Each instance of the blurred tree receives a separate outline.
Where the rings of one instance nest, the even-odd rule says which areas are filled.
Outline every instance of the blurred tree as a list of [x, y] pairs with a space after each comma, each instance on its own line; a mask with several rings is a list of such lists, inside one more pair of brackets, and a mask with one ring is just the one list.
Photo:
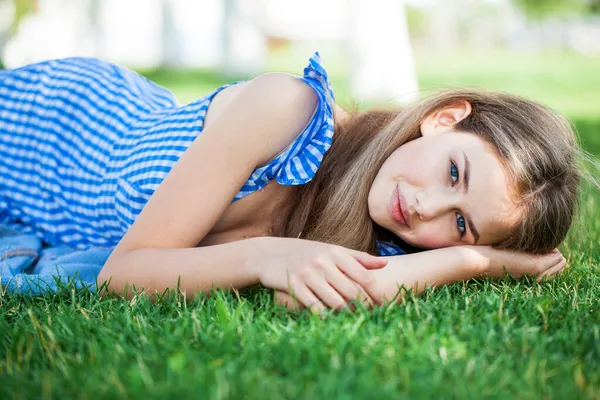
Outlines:
[[38, 7], [38, 0], [12, 0], [15, 8], [14, 17], [13, 23], [11, 29], [13, 33], [17, 31], [18, 25], [24, 16], [25, 16], [31, 12], [36, 11]]
[[550, 15], [555, 15], [579, 13], [589, 14], [590, 13], [600, 13], [600, 0], [513, 0], [513, 3], [523, 10], [527, 17], [533, 19], [541, 19]]
[[600, 14], [600, 0], [585, 0], [585, 2], [587, 5], [587, 11], [590, 13], [596, 14]]
[[13, 34], [15, 34], [22, 19], [28, 14], [37, 10], [38, 4], [38, 0], [0, 0], [3, 12], [8, 12], [8, 10], [12, 11], [12, 21], [5, 31], [0, 26], [0, 69], [4, 69], [3, 56], [3, 49], [5, 44]]

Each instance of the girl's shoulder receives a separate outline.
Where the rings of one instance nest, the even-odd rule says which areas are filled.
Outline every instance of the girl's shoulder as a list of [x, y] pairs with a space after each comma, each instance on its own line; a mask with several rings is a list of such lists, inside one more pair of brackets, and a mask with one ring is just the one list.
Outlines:
[[[296, 136], [279, 152], [269, 160], [256, 169], [248, 181], [236, 196], [236, 200], [261, 189], [274, 179], [281, 185], [288, 186], [305, 184], [313, 179], [325, 155], [331, 146], [334, 133], [334, 120], [335, 98], [328, 74], [318, 53], [314, 53], [310, 59], [301, 76], [287, 74], [275, 73], [281, 80], [279, 90], [287, 90], [284, 86], [295, 86], [297, 90], [312, 92], [310, 109], [311, 113], [309, 118], [302, 128], [298, 130]], [[298, 108], [303, 109], [307, 104], [298, 104]]]

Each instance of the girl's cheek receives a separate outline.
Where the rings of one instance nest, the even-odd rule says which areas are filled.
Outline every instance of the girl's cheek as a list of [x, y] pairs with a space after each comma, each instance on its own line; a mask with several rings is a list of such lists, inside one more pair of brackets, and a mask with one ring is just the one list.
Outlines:
[[448, 235], [446, 234], [445, 230], [440, 227], [428, 227], [428, 228], [421, 230], [415, 235], [414, 239], [414, 244], [421, 247], [430, 248], [436, 248], [443, 247], [449, 245]]

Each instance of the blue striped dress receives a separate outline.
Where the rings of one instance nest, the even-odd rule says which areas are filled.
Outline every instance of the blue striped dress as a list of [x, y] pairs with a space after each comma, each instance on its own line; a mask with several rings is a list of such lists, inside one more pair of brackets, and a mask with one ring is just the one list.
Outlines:
[[[202, 130], [206, 112], [214, 96], [229, 85], [222, 86], [204, 97], [185, 105], [179, 105], [171, 92], [130, 70], [93, 58], [69, 58], [42, 62], [11, 70], [0, 71], [0, 222], [25, 232], [34, 233], [49, 244], [66, 244], [78, 249], [116, 246], [172, 167]], [[333, 133], [333, 91], [319, 55], [315, 52], [300, 78], [315, 90], [320, 98], [316, 113], [303, 132], [275, 159], [254, 171], [232, 201], [238, 200], [262, 188], [273, 179], [283, 185], [302, 185], [312, 179], [331, 144]], [[390, 243], [380, 242], [377, 249], [381, 255], [404, 254], [401, 249]]]

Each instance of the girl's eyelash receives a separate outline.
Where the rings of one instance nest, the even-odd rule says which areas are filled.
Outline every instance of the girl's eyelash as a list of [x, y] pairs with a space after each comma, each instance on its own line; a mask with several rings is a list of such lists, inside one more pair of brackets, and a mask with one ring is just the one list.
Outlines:
[[[457, 213], [456, 214], [457, 218], [456, 218], [458, 230], [459, 230], [460, 235], [461, 239], [466, 233], [466, 226], [464, 217], [461, 214]], [[463, 223], [459, 223], [460, 220]]]
[[[458, 169], [455, 163], [451, 160], [450, 163], [450, 177], [452, 184], [452, 186], [456, 185], [458, 182], [460, 177]], [[456, 181], [453, 181], [453, 171], [456, 171]]]
[[[455, 163], [451, 160], [450, 161], [450, 179], [452, 183], [452, 186], [454, 186], [458, 183], [460, 176], [458, 169]], [[456, 223], [461, 239], [466, 233], [466, 227], [464, 217], [460, 214], [456, 213]], [[456, 181], [453, 180], [453, 175], [454, 171], [456, 175]], [[459, 223], [460, 220], [463, 223]]]

